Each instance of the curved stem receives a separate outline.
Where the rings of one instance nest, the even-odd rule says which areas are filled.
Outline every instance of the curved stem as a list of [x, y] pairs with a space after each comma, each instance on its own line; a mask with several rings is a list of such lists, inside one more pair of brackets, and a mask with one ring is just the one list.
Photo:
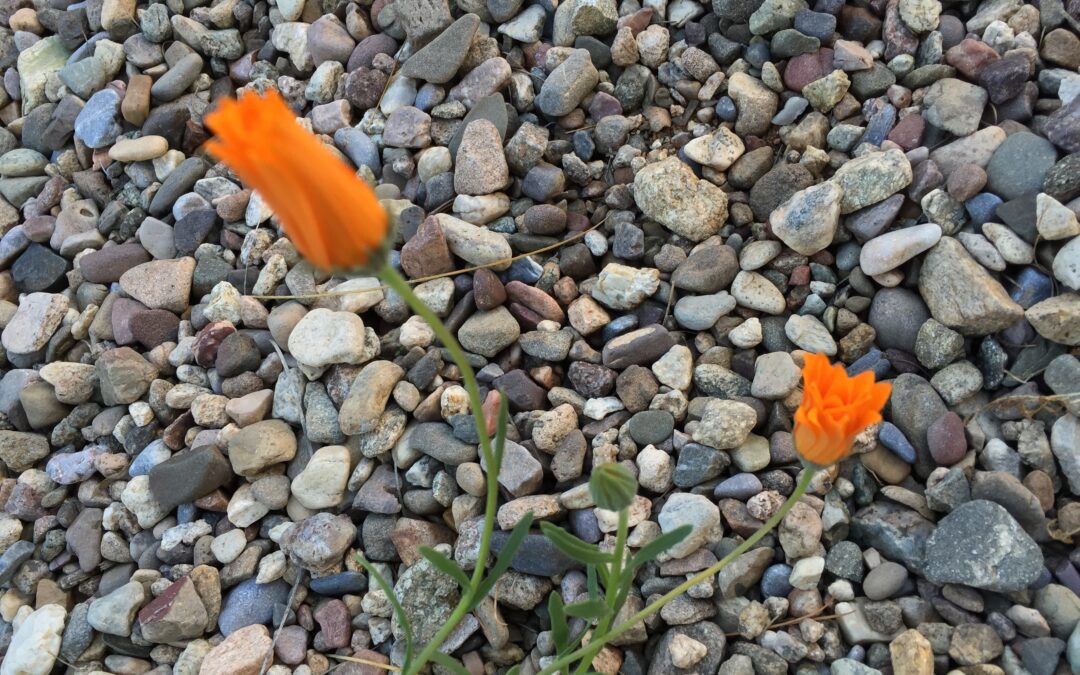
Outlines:
[[469, 611], [475, 591], [483, 578], [489, 553], [497, 508], [498, 488], [499, 458], [493, 453], [477, 379], [463, 349], [437, 314], [424, 304], [413, 291], [409, 284], [388, 262], [380, 269], [379, 274], [386, 286], [398, 293], [416, 314], [428, 324], [460, 370], [463, 383], [468, 395], [478, 437], [481, 455], [487, 467], [485, 511], [483, 527], [476, 565], [471, 580], [471, 588], [463, 590], [462, 598], [447, 621], [413, 662], [406, 673], [415, 673], [421, 669]]
[[625, 621], [603, 635], [594, 637], [590, 643], [556, 660], [535, 675], [551, 675], [559, 671], [564, 667], [580, 659], [589, 665], [605, 644], [629, 630], [637, 623], [652, 615], [669, 602], [702, 581], [714, 575], [744, 553], [781, 522], [797, 501], [804, 495], [817, 471], [816, 468], [807, 467], [793, 492], [779, 509], [754, 533], [722, 559], [709, 568], [694, 575]]

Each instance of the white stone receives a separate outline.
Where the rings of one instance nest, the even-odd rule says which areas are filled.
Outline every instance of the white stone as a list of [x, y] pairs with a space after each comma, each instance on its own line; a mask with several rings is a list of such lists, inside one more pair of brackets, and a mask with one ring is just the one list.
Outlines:
[[367, 311], [383, 301], [385, 294], [383, 290], [381, 281], [375, 277], [360, 277], [346, 280], [332, 289], [337, 296], [338, 304], [338, 310], [343, 312], [360, 313]]
[[291, 487], [292, 494], [305, 507], [311, 509], [323, 509], [337, 506], [343, 497], [346, 487], [346, 483], [351, 471], [350, 450], [343, 445], [321, 447], [313, 454], [305, 468], [292, 480]]
[[742, 270], [738, 273], [731, 286], [731, 292], [740, 306], [774, 315], [782, 314], [786, 308], [786, 301], [780, 290], [765, 277], [755, 272]]
[[726, 127], [719, 127], [715, 132], [693, 139], [684, 146], [684, 151], [691, 160], [719, 171], [726, 171], [745, 151], [745, 145], [739, 137]]
[[793, 565], [791, 573], [789, 577], [789, 581], [793, 587], [803, 590], [815, 590], [824, 570], [825, 561], [823, 557], [819, 556], [813, 556], [799, 560]]
[[66, 608], [57, 604], [48, 604], [30, 613], [16, 626], [6, 655], [0, 665], [0, 675], [48, 675], [52, 670], [61, 645], [61, 640], [67, 615]]
[[927, 223], [885, 233], [876, 237], [865, 244], [860, 252], [860, 267], [865, 274], [872, 276], [883, 274], [896, 268], [934, 246], [940, 239], [942, 235], [941, 227], [934, 223]]
[[1052, 267], [1055, 278], [1063, 284], [1074, 290], [1080, 290], [1080, 235], [1067, 243], [1059, 250], [1054, 259]]
[[829, 356], [835, 356], [837, 352], [837, 344], [825, 326], [815, 316], [792, 314], [785, 324], [785, 335], [800, 348], [810, 352], [819, 353]]
[[674, 463], [670, 455], [650, 444], [640, 451], [635, 460], [639, 470], [638, 480], [641, 487], [649, 491], [662, 494], [671, 488], [674, 469]]
[[709, 330], [723, 316], [734, 310], [737, 304], [736, 299], [724, 290], [716, 294], [708, 295], [688, 295], [681, 298], [675, 303], [674, 314], [677, 322], [686, 329], [698, 331]]
[[1034, 247], [1025, 241], [1011, 229], [1000, 223], [987, 222], [982, 225], [982, 232], [993, 244], [1005, 261], [1012, 264], [1031, 264], [1034, 260], [1035, 254]]
[[587, 400], [583, 407], [583, 414], [591, 419], [598, 420], [602, 419], [608, 415], [623, 409], [625, 406], [619, 398], [614, 396], [592, 398]]
[[752, 349], [761, 343], [763, 339], [763, 334], [760, 320], [756, 316], [746, 320], [738, 326], [728, 332], [728, 339], [735, 347], [743, 349]]
[[686, 557], [708, 543], [718, 541], [723, 533], [719, 507], [707, 497], [695, 494], [679, 492], [671, 495], [662, 507], [657, 520], [663, 532], [667, 533], [687, 524], [693, 526], [688, 536], [661, 555], [661, 559], [678, 559]]
[[210, 549], [214, 556], [220, 563], [225, 564], [233, 562], [245, 550], [247, 543], [247, 539], [242, 529], [236, 528], [214, 538], [210, 545]]
[[819, 252], [830, 245], [836, 233], [839, 222], [841, 200], [843, 196], [843, 190], [837, 183], [826, 181], [796, 192], [791, 197], [772, 212], [769, 218], [774, 234], [788, 246], [800, 254], [809, 256]]
[[591, 293], [596, 300], [612, 309], [627, 310], [635, 308], [656, 292], [659, 287], [660, 270], [653, 268], [636, 268], [610, 262], [600, 273]]
[[653, 363], [651, 369], [658, 381], [662, 384], [677, 390], [688, 390], [692, 382], [693, 368], [693, 358], [690, 349], [683, 345], [674, 345], [662, 356]]
[[356, 365], [366, 362], [371, 356], [366, 346], [365, 326], [362, 319], [356, 314], [349, 312], [337, 312], [323, 308], [317, 308], [306, 314], [297, 324], [290, 335], [287, 348], [300, 364], [313, 368], [320, 368], [339, 363], [346, 363]]
[[1044, 193], [1039, 193], [1036, 199], [1036, 225], [1041, 238], [1049, 240], [1058, 240], [1080, 235], [1080, 222], [1078, 222], [1077, 214], [1052, 197]]

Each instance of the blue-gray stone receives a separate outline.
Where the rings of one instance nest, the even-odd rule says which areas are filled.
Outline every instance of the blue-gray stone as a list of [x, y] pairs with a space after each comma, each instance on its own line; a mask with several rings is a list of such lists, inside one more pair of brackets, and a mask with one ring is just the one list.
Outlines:
[[698, 443], [687, 443], [679, 450], [677, 463], [673, 475], [673, 481], [676, 486], [682, 488], [689, 488], [717, 477], [730, 465], [730, 458], [727, 453]]
[[365, 592], [368, 587], [368, 579], [362, 572], [354, 571], [346, 571], [339, 573], [311, 579], [309, 586], [312, 591], [320, 595], [337, 597], [346, 594], [355, 594]]
[[912, 465], [916, 460], [916, 450], [908, 440], [901, 430], [891, 423], [886, 421], [882, 425], [879, 431], [878, 441], [884, 446], [905, 462]]
[[853, 377], [863, 372], [870, 371], [874, 373], [876, 379], [881, 379], [887, 374], [891, 366], [883, 352], [875, 348], [848, 366], [845, 370], [849, 376]]
[[926, 541], [923, 573], [926, 579], [937, 584], [955, 583], [996, 592], [1008, 592], [1026, 589], [1037, 580], [1043, 567], [1043, 556], [1039, 547], [1003, 506], [987, 500], [973, 500], [959, 506], [941, 520], [933, 534]]
[[737, 109], [733, 100], [727, 96], [723, 96], [718, 101], [716, 105], [716, 112], [720, 119], [727, 122], [732, 122], [736, 120], [737, 116]]
[[792, 571], [791, 567], [785, 564], [774, 564], [767, 568], [761, 578], [761, 588], [762, 594], [766, 597], [787, 597], [793, 589], [789, 581], [790, 576]]
[[851, 540], [863, 547], [873, 547], [879, 550], [886, 558], [903, 564], [913, 571], [920, 573], [924, 564], [926, 544], [927, 540], [935, 530], [934, 524], [927, 520], [911, 509], [889, 502], [875, 502], [855, 513], [851, 522]]
[[991, 193], [985, 192], [976, 195], [965, 202], [964, 206], [970, 218], [972, 225], [979, 227], [983, 224], [994, 219], [996, 210], [1003, 202], [1000, 197]]
[[533, 285], [539, 280], [544, 268], [532, 258], [526, 257], [514, 261], [508, 269], [503, 273], [502, 277], [505, 283], [512, 281], [520, 281], [528, 285]]
[[108, 88], [94, 94], [87, 102], [75, 119], [75, 136], [89, 147], [95, 149], [102, 148], [113, 143], [122, 131], [122, 127], [117, 120], [119, 114], [122, 97], [115, 89]]
[[[885, 104], [880, 106], [877, 110], [873, 111], [869, 118], [866, 129], [861, 139], [860, 143], [869, 143], [876, 146], [880, 146], [887, 136], [889, 132], [895, 124], [897, 119], [897, 110], [890, 104]], [[877, 99], [871, 99], [873, 102]], [[866, 112], [864, 107], [864, 115]]]
[[714, 490], [714, 498], [719, 499], [729, 498], [744, 501], [761, 492], [763, 488], [761, 481], [754, 473], [739, 473], [721, 482]]
[[25, 540], [20, 540], [11, 545], [0, 557], [0, 586], [9, 582], [24, 562], [26, 562], [33, 554], [35, 548], [33, 543]]
[[245, 626], [259, 624], [267, 624], [273, 619], [274, 605], [287, 603], [290, 592], [290, 586], [281, 580], [259, 585], [253, 577], [240, 583], [225, 597], [218, 621], [219, 630], [226, 636]]
[[[511, 568], [522, 573], [538, 576], [549, 577], [562, 574], [571, 569], [580, 568], [581, 564], [558, 550], [543, 534], [527, 534], [521, 545], [517, 550], [511, 562]], [[492, 541], [492, 547], [496, 554], [504, 547], [510, 535], [510, 531], [498, 531], [493, 534]]]
[[1024, 267], [1016, 276], [1015, 285], [1010, 292], [1010, 297], [1022, 307], [1026, 309], [1037, 303], [1049, 298], [1053, 295], [1053, 281], [1050, 276], [1033, 267]]
[[157, 439], [145, 447], [134, 460], [129, 467], [129, 475], [133, 477], [141, 475], [147, 475], [153, 467], [169, 459], [172, 455], [171, 451], [162, 440]]
[[604, 343], [606, 343], [618, 336], [633, 330], [638, 327], [638, 318], [634, 315], [624, 315], [613, 320], [603, 327], [601, 335]]
[[588, 509], [570, 510], [568, 519], [572, 533], [588, 543], [597, 543], [603, 538], [594, 509], [590, 508]]
[[793, 124], [798, 117], [804, 112], [809, 104], [805, 98], [799, 96], [795, 96], [788, 99], [785, 103], [783, 108], [776, 114], [772, 120], [772, 124], [777, 125], [786, 125]]
[[364, 132], [356, 128], [344, 127], [334, 132], [334, 141], [341, 151], [357, 166], [368, 166], [377, 177], [381, 174], [381, 163], [380, 154], [377, 144]]

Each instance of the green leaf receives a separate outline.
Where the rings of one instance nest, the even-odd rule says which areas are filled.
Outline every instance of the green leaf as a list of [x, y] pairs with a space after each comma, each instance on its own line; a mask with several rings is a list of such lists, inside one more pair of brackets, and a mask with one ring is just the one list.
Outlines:
[[592, 497], [597, 506], [603, 509], [611, 511], [619, 511], [630, 506], [636, 494], [637, 488], [637, 481], [626, 467], [617, 463], [607, 463], [593, 468], [589, 483], [589, 490]]
[[556, 654], [560, 654], [565, 651], [569, 640], [569, 630], [562, 600], [558, 591], [553, 591], [549, 596], [548, 605], [548, 609], [551, 625], [552, 637], [556, 647]]
[[430, 562], [440, 571], [454, 579], [463, 589], [469, 588], [470, 584], [469, 578], [459, 565], [435, 549], [425, 546], [420, 546], [418, 550], [422, 556]]
[[470, 675], [469, 671], [459, 662], [452, 657], [439, 651], [436, 651], [431, 654], [432, 661], [452, 672], [456, 675]]
[[549, 522], [544, 521], [540, 523], [541, 532], [561, 551], [572, 558], [587, 565], [592, 564], [602, 564], [610, 562], [613, 558], [610, 554], [603, 553], [596, 545], [590, 544], [571, 534], [562, 528]]
[[496, 426], [496, 436], [494, 442], [494, 452], [497, 463], [501, 465], [501, 461], [503, 454], [505, 443], [508, 424], [508, 398], [500, 393], [500, 402]]
[[688, 536], [693, 529], [692, 525], [686, 524], [658, 537], [644, 546], [631, 558], [630, 567], [635, 569], [645, 563], [653, 560], [661, 554], [680, 542]]
[[599, 620], [607, 616], [611, 611], [602, 600], [596, 599], [589, 599], [581, 601], [565, 606], [565, 613], [570, 616], [591, 620]]
[[511, 532], [489, 573], [480, 583], [474, 596], [476, 603], [489, 594], [493, 587], [510, 566], [514, 556], [530, 529], [533, 518], [532, 512], [528, 512], [521, 519]]
[[402, 606], [397, 598], [393, 587], [361, 553], [356, 556], [357, 561], [385, 594], [392, 606], [394, 614], [398, 620], [404, 634], [405, 648], [405, 663], [402, 670], [408, 670], [408, 666], [414, 657], [413, 638], [413, 633], [410, 621]]
[[589, 598], [594, 600], [600, 597], [599, 587], [597, 581], [597, 569], [595, 565], [590, 565], [586, 568], [587, 576], [587, 587]]

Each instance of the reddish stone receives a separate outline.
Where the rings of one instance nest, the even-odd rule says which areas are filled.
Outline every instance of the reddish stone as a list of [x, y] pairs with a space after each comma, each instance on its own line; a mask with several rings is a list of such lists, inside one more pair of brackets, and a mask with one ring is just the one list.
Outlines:
[[963, 459], [967, 450], [967, 444], [963, 420], [954, 412], [949, 411], [933, 422], [927, 430], [927, 443], [933, 459], [941, 466], [951, 466]]
[[416, 278], [452, 272], [455, 266], [443, 232], [436, 219], [429, 216], [419, 226], [416, 233], [401, 249], [401, 267], [410, 278]]
[[819, 79], [832, 72], [834, 52], [829, 48], [822, 48], [814, 53], [802, 54], [789, 60], [783, 74], [783, 81], [786, 87], [794, 91], [800, 91], [807, 85]]
[[561, 323], [565, 323], [566, 317], [562, 309], [554, 299], [544, 291], [515, 280], [506, 285], [506, 293], [511, 301], [519, 303], [532, 310], [544, 318]]
[[119, 345], [131, 345], [137, 341], [133, 325], [136, 315], [147, 310], [146, 306], [135, 300], [127, 298], [116, 298], [112, 305], [110, 319], [115, 342]]
[[[353, 661], [348, 661], [342, 663], [335, 668], [336, 675], [386, 675], [388, 669], [382, 668], [375, 665]], [[353, 654], [356, 658], [366, 662], [389, 665], [390, 661], [389, 657], [375, 651], [368, 649], [360, 649]]]
[[208, 324], [197, 334], [193, 348], [196, 363], [201, 367], [209, 368], [214, 366], [219, 347], [223, 340], [237, 330], [229, 321], [216, 321]]
[[653, 12], [652, 8], [647, 7], [639, 10], [633, 13], [619, 18], [617, 22], [617, 30], [628, 26], [634, 36], [648, 27], [651, 22]]
[[801, 265], [796, 267], [791, 273], [789, 277], [789, 285], [796, 286], [807, 285], [810, 281], [810, 267], [807, 265]]
[[888, 134], [887, 139], [897, 144], [906, 151], [911, 150], [920, 146], [925, 129], [925, 121], [921, 115], [917, 114], [909, 114], [902, 119]]
[[348, 608], [340, 599], [332, 599], [319, 606], [313, 614], [321, 629], [322, 646], [327, 649], [337, 649], [349, 646], [352, 631], [351, 622], [351, 616]]
[[900, 55], [914, 55], [919, 45], [918, 37], [914, 34], [900, 18], [898, 5], [900, 0], [889, 0], [886, 10], [882, 31], [882, 37], [886, 43], [885, 60], [887, 62]]
[[503, 304], [506, 300], [507, 294], [503, 284], [495, 274], [486, 268], [481, 268], [474, 273], [473, 280], [474, 301], [478, 309], [482, 311], [488, 311]]
[[961, 202], [965, 202], [980, 192], [987, 182], [987, 174], [985, 170], [976, 164], [965, 164], [953, 170], [947, 179], [947, 190], [952, 197]]
[[284, 626], [277, 636], [275, 644], [275, 654], [282, 663], [292, 666], [298, 665], [304, 662], [307, 651], [308, 633], [304, 628], [298, 625]]
[[439, 544], [453, 544], [454, 538], [453, 533], [445, 526], [432, 522], [410, 518], [400, 518], [389, 536], [403, 563], [409, 567], [423, 558], [418, 549], [422, 546], [433, 548]]
[[188, 430], [195, 426], [195, 424], [192, 413], [188, 410], [183, 413], [165, 428], [162, 438], [165, 444], [174, 451], [179, 450], [185, 447], [184, 441]]
[[947, 64], [956, 68], [959, 73], [970, 79], [976, 79], [982, 69], [986, 64], [1000, 59], [1000, 55], [990, 46], [978, 40], [967, 38], [945, 52], [944, 59]]

